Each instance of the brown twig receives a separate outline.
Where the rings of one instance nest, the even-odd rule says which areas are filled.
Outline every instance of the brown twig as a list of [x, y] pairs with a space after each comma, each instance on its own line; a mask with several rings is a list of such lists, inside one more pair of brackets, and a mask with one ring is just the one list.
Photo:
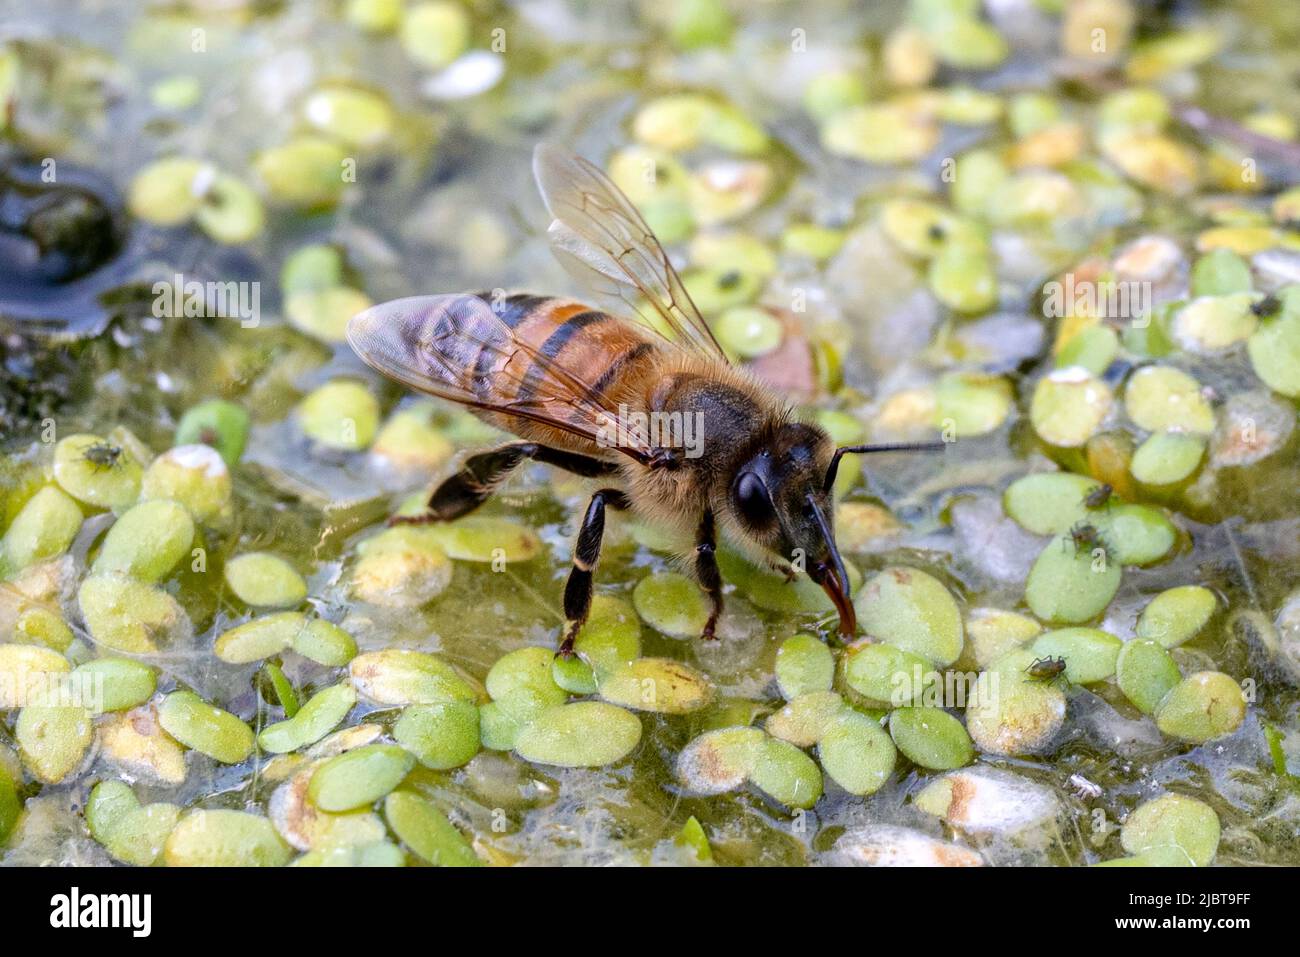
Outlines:
[[[1300, 180], [1300, 144], [1280, 140], [1248, 129], [1234, 121], [1211, 114], [1199, 106], [1171, 100], [1171, 113], [1180, 122], [1204, 137], [1211, 137], [1231, 142], [1261, 158], [1267, 158], [1286, 167], [1289, 180]], [[1068, 73], [1065, 77], [1098, 94], [1118, 92], [1127, 88], [1125, 84], [1113, 75]]]

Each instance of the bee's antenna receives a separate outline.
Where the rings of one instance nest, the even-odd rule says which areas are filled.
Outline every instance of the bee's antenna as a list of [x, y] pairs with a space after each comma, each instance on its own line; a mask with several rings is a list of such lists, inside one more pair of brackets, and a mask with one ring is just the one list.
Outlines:
[[865, 454], [869, 453], [903, 451], [942, 451], [946, 446], [947, 442], [937, 442], [872, 444], [852, 446], [844, 446], [837, 449], [827, 470], [823, 488], [823, 492], [829, 492], [834, 484], [840, 459], [846, 453]]

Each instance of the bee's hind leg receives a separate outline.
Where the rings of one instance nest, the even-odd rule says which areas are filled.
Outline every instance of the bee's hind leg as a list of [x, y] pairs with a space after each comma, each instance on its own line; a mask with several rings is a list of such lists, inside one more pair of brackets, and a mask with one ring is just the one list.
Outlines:
[[716, 558], [716, 540], [713, 516], [711, 510], [706, 510], [697, 531], [695, 554], [695, 572], [700, 583], [711, 601], [711, 610], [701, 636], [704, 640], [712, 640], [716, 638], [716, 626], [723, 609], [722, 581]]
[[604, 529], [605, 508], [625, 509], [630, 504], [625, 493], [609, 488], [596, 491], [592, 496], [577, 537], [572, 566], [565, 588], [563, 603], [566, 622], [561, 643], [557, 655], [564, 657], [572, 656], [574, 642], [590, 611], [594, 584], [593, 573], [600, 555]]
[[434, 490], [423, 512], [413, 515], [395, 516], [389, 520], [389, 525], [417, 525], [450, 521], [469, 513], [485, 502], [517, 466], [527, 458], [560, 468], [584, 477], [608, 476], [618, 469], [613, 463], [587, 456], [530, 442], [516, 442], [470, 456], [459, 471], [446, 479]]

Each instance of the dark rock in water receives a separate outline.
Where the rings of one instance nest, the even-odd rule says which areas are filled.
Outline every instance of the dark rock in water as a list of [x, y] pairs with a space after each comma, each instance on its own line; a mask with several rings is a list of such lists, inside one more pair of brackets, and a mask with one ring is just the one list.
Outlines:
[[63, 162], [53, 164], [54, 177], [46, 176], [44, 165], [12, 159], [0, 162], [0, 333], [13, 331], [64, 338], [82, 338], [102, 333], [110, 317], [104, 294], [132, 280], [127, 221], [115, 192], [102, 179]]
[[84, 381], [84, 370], [79, 371], [75, 341], [98, 336], [131, 297], [126, 295], [137, 279], [131, 272], [138, 257], [129, 255], [127, 220], [115, 191], [102, 178], [63, 162], [47, 165], [0, 156], [0, 439], [34, 435], [42, 421], [56, 414]]
[[122, 230], [118, 215], [108, 199], [88, 182], [84, 175], [60, 169], [58, 181], [45, 182], [42, 168], [16, 164], [0, 171], [0, 253], [7, 268], [0, 288], [17, 283], [64, 284], [91, 273], [113, 258], [122, 248]]

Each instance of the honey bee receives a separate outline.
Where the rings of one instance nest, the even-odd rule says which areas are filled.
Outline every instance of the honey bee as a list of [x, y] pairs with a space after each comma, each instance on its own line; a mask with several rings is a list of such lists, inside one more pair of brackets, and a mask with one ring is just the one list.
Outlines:
[[[533, 172], [553, 221], [548, 232], [553, 250], [568, 269], [627, 306], [626, 318], [565, 299], [532, 295], [452, 294], [404, 298], [372, 306], [350, 320], [346, 338], [363, 361], [407, 387], [464, 405], [485, 421], [518, 437], [518, 441], [472, 455], [433, 491], [422, 514], [391, 518], [390, 525], [453, 521], [480, 506], [519, 464], [528, 459], [600, 481], [581, 522], [563, 601], [566, 623], [558, 653], [567, 657], [589, 612], [607, 509], [630, 509], [645, 521], [694, 535], [695, 548], [686, 557], [711, 604], [702, 638], [713, 639], [723, 606], [723, 584], [715, 556], [719, 529], [746, 552], [792, 578], [800, 566], [826, 592], [838, 613], [840, 635], [856, 634], [856, 618], [847, 574], [834, 537], [832, 487], [843, 454], [943, 448], [940, 442], [836, 447], [822, 427], [797, 419], [791, 406], [726, 357], [657, 239], [626, 196], [593, 163], [543, 144], [534, 151]], [[646, 421], [697, 423], [699, 433], [691, 447], [642, 427]]]

